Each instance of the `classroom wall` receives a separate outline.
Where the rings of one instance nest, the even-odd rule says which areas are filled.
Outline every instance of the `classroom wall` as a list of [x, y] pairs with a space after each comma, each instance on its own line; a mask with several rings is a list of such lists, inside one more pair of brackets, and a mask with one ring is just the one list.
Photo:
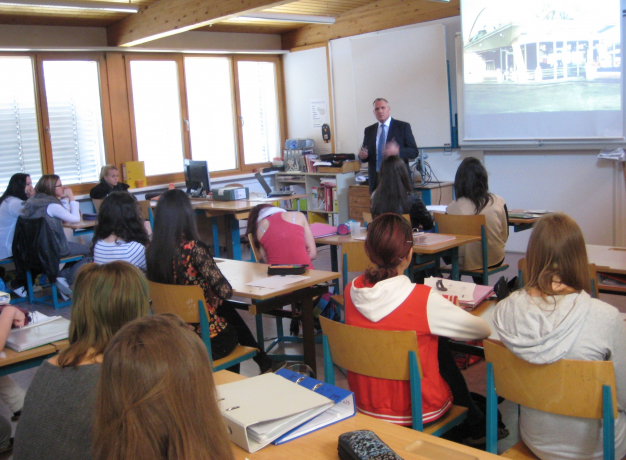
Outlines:
[[[439, 181], [453, 181], [458, 166], [465, 156], [473, 156], [482, 160], [489, 174], [489, 185], [492, 192], [503, 197], [510, 209], [545, 209], [567, 213], [579, 223], [588, 244], [626, 246], [624, 204], [626, 200], [626, 185], [622, 166], [617, 163], [597, 158], [599, 151], [545, 151], [539, 152], [521, 151], [491, 152], [456, 150], [452, 152], [428, 152], [428, 161]], [[510, 234], [506, 250], [512, 252], [525, 252], [531, 231]]]
[[311, 105], [313, 100], [322, 100], [326, 102], [326, 122], [331, 128], [331, 139], [335, 136], [331, 121], [331, 103], [329, 95], [327, 55], [325, 46], [316, 48], [289, 53], [283, 56], [283, 64], [285, 84], [285, 94], [287, 122], [287, 138], [311, 139], [315, 141], [315, 154], [332, 153], [332, 144], [323, 142], [321, 127], [313, 127], [311, 111]]
[[[101, 27], [72, 27], [13, 25], [1, 25], [0, 30], [0, 46], [15, 47], [107, 47], [106, 29]], [[149, 42], [131, 49], [190, 50], [204, 51], [209, 50], [221, 51], [266, 50], [281, 50], [280, 34], [253, 34], [191, 31]]]

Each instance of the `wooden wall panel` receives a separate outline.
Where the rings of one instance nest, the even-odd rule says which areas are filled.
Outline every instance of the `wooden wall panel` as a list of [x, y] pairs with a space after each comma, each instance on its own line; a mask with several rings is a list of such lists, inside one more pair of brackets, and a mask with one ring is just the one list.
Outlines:
[[133, 154], [130, 115], [130, 111], [127, 86], [126, 69], [123, 53], [107, 53], [108, 86], [111, 111], [111, 122], [113, 134], [113, 152], [107, 152], [107, 162], [112, 163], [120, 167], [122, 162], [131, 161], [135, 160]]
[[337, 17], [334, 25], [310, 25], [282, 35], [282, 49], [288, 49], [318, 43], [327, 42], [328, 40], [357, 35], [382, 30], [449, 17], [460, 15], [460, 0], [452, 0], [448, 3], [435, 2], [424, 0], [379, 0], [369, 4], [346, 12]]

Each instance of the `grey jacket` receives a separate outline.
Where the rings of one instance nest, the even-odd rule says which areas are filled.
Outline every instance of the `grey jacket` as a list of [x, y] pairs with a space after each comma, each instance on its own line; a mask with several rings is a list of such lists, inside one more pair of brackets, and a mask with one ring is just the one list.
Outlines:
[[61, 219], [49, 216], [47, 212], [47, 207], [51, 204], [61, 204], [57, 198], [41, 193], [39, 193], [28, 199], [24, 207], [24, 213], [26, 218], [37, 218], [42, 217], [46, 219], [50, 228], [54, 233], [60, 252], [59, 256], [62, 257], [69, 255], [70, 251], [68, 242], [63, 229], [63, 225]]

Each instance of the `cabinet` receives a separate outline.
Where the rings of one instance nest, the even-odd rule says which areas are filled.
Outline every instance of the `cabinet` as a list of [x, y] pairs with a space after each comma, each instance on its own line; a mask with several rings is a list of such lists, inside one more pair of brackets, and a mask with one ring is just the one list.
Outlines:
[[[283, 173], [277, 173], [275, 177], [278, 188], [285, 186], [291, 186], [296, 193], [305, 193], [307, 197], [306, 209], [309, 214], [309, 222], [325, 222], [335, 226], [349, 220], [349, 194], [348, 190], [350, 186], [356, 183], [354, 172], [342, 173], [313, 173], [291, 172], [285, 172]], [[322, 188], [321, 184], [325, 179], [334, 179], [336, 183], [335, 187], [335, 198], [336, 204], [330, 212], [324, 209], [317, 209], [322, 200], [317, 198], [317, 195]]]

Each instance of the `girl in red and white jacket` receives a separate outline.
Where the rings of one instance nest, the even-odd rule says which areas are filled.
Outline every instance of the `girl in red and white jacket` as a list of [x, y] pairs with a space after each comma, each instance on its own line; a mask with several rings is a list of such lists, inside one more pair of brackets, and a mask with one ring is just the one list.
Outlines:
[[[393, 214], [382, 214], [369, 225], [365, 251], [375, 267], [371, 268], [348, 285], [345, 296], [346, 324], [368, 328], [386, 330], [412, 330], [416, 331], [423, 375], [422, 386], [423, 420], [425, 424], [438, 420], [454, 403], [469, 408], [466, 425], [472, 427], [481, 424], [484, 434], [484, 414], [473, 404], [463, 377], [457, 367], [447, 346], [445, 337], [463, 340], [474, 340], [488, 337], [491, 333], [489, 325], [481, 318], [473, 316], [424, 285], [414, 284], [403, 273], [412, 260], [412, 230], [408, 222], [400, 216]], [[357, 407], [360, 412], [394, 423], [407, 426], [411, 426], [410, 382], [369, 377], [349, 372], [348, 379], [350, 388], [355, 394]]]

